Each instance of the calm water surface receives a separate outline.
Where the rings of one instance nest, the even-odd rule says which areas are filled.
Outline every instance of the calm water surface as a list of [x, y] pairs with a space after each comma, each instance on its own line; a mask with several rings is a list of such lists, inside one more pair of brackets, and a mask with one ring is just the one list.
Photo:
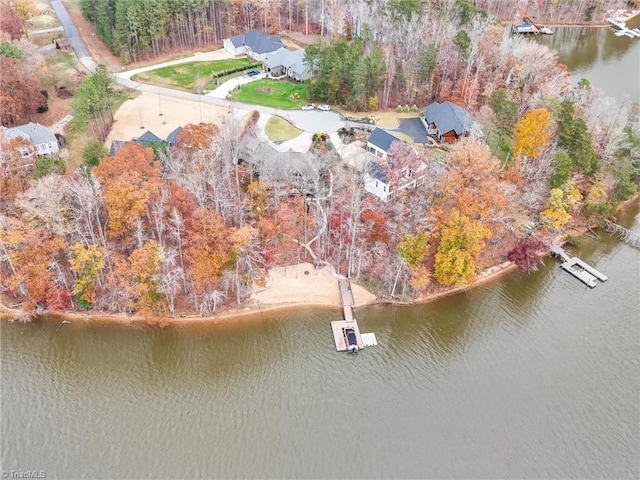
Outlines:
[[[233, 325], [162, 329], [72, 324], [59, 329], [50, 323], [2, 324], [2, 463], [4, 470], [45, 470], [48, 478], [450, 478], [638, 478], [640, 442], [640, 323], [638, 251], [604, 234], [602, 242], [589, 242], [574, 252], [609, 275], [609, 281], [590, 290], [558, 268], [558, 262], [549, 258], [534, 275], [515, 273], [467, 293], [419, 307], [373, 307], [357, 314], [363, 331], [375, 331], [380, 344], [351, 357], [334, 351], [328, 322], [341, 313], [333, 310], [295, 310]], [[637, 208], [621, 221], [631, 224]], [[640, 229], [640, 214], [633, 228]]]
[[[582, 78], [586, 78], [595, 86], [608, 96], [617, 98], [621, 102], [640, 102], [640, 38], [618, 37], [613, 34], [615, 30], [609, 27], [599, 28], [580, 27], [570, 28], [554, 28], [554, 35], [550, 36], [542, 35], [534, 37], [537, 41], [546, 45], [558, 52], [558, 61], [568, 67], [576, 83]], [[640, 27], [640, 17], [636, 17], [627, 23], [630, 28]]]
[[[328, 322], [341, 314], [339, 310], [299, 309], [227, 325], [158, 329], [107, 325], [0, 324], [1, 356], [1, 468], [5, 472], [45, 471], [47, 478], [631, 478], [640, 478], [640, 272], [638, 251], [604, 234], [601, 242], [590, 241], [572, 251], [610, 276], [592, 291], [559, 269], [558, 262], [549, 258], [536, 274], [514, 273], [472, 291], [423, 306], [398, 308], [374, 307], [357, 313], [362, 330], [376, 332], [380, 344], [355, 356], [335, 353]], [[582, 59], [581, 47], [566, 59], [560, 47], [560, 60], [575, 67], [597, 85], [600, 80], [620, 98], [638, 91], [620, 92], [640, 61], [640, 39], [618, 38], [604, 28], [593, 40], [571, 32], [565, 42], [586, 42], [584, 53], [594, 49], [596, 60]], [[620, 218], [621, 223], [640, 231], [638, 205]], [[608, 67], [608, 56], [618, 56], [618, 68]], [[546, 40], [563, 44], [564, 32]]]

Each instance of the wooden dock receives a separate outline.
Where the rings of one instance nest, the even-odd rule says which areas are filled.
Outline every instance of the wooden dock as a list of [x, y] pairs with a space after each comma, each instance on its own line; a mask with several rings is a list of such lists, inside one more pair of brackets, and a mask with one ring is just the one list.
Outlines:
[[377, 345], [377, 341], [374, 333], [365, 334], [366, 342], [364, 341], [352, 309], [355, 304], [355, 300], [349, 280], [345, 278], [339, 278], [338, 282], [343, 308], [344, 320], [331, 321], [332, 332], [337, 351], [347, 351], [347, 346], [345, 341], [344, 332], [345, 327], [354, 329], [358, 350], [366, 346]]
[[608, 277], [577, 257], [570, 256], [565, 250], [558, 246], [554, 245], [550, 250], [552, 255], [561, 258], [563, 262], [560, 267], [591, 288], [595, 288], [597, 284], [595, 281], [596, 279], [604, 282], [608, 280]]
[[355, 301], [349, 280], [345, 278], [339, 278], [338, 282], [343, 306], [347, 306], [351, 307], [355, 305]]

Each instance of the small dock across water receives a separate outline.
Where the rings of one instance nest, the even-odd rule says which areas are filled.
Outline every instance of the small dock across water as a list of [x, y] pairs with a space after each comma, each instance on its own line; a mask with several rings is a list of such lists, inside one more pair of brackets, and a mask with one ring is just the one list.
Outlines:
[[597, 284], [595, 280], [599, 280], [602, 282], [608, 281], [608, 277], [577, 257], [570, 256], [565, 250], [558, 246], [554, 245], [550, 249], [552, 256], [560, 257], [562, 260], [561, 268], [566, 271], [591, 288], [595, 288]]

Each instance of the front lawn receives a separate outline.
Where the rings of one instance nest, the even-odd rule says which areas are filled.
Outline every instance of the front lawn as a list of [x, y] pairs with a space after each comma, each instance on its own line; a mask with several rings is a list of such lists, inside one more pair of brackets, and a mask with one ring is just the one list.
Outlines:
[[[283, 80], [279, 81], [275, 81], [266, 79], [262, 79], [257, 81], [242, 85], [238, 89], [231, 92], [231, 98], [241, 102], [286, 109], [297, 108], [306, 103], [306, 88], [308, 86], [304, 83], [295, 83]], [[297, 93], [297, 99], [290, 98]]]
[[240, 68], [248, 68], [256, 63], [254, 60], [246, 58], [241, 58], [237, 59], [229, 59], [204, 62], [191, 62], [168, 66], [144, 72], [134, 75], [133, 80], [140, 82], [153, 84], [192, 91], [198, 87], [197, 83], [201, 83], [200, 88], [204, 90], [204, 86], [210, 83], [212, 79], [212, 75], [223, 72]]
[[301, 134], [302, 132], [291, 124], [282, 118], [277, 116], [272, 116], [267, 122], [265, 126], [265, 132], [269, 139], [275, 142], [283, 142], [295, 138]]

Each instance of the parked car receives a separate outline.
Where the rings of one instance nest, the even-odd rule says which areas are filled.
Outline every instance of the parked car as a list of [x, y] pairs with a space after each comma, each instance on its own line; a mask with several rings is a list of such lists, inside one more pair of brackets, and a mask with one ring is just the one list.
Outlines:
[[260, 74], [260, 71], [256, 70], [252, 70], [248, 72], [247, 71], [247, 75], [252, 77]]
[[347, 328], [343, 328], [343, 334], [345, 339], [346, 349], [347, 353], [358, 353], [358, 348], [357, 341], [354, 328], [349, 327], [345, 327]]
[[325, 111], [329, 111], [330, 109], [330, 107], [329, 106], [325, 104], [322, 104], [317, 107], [320, 110]]
[[308, 104], [301, 107], [302, 110], [312, 110], [316, 108], [315, 104]]

